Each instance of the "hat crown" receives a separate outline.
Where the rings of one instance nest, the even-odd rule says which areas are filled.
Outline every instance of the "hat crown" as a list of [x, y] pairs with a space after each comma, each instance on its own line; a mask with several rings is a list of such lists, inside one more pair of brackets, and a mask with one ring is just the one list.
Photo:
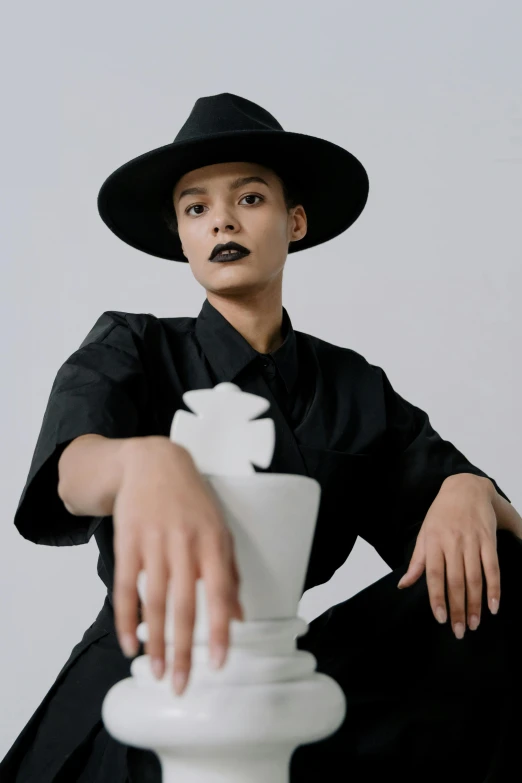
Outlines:
[[174, 139], [175, 143], [202, 138], [219, 133], [229, 133], [233, 131], [280, 131], [284, 130], [276, 118], [265, 109], [257, 104], [243, 97], [229, 93], [221, 93], [216, 95], [199, 98], [195, 103], [189, 116]]

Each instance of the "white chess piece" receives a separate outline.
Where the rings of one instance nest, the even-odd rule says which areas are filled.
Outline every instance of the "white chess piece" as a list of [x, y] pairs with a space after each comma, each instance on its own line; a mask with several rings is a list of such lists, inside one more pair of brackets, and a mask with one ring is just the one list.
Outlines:
[[[101, 710], [106, 729], [122, 743], [156, 751], [161, 762], [164, 783], [287, 783], [290, 757], [298, 745], [322, 739], [337, 729], [345, 715], [345, 701], [341, 688], [328, 676], [315, 672], [316, 660], [309, 652], [296, 650], [295, 639], [307, 631], [307, 623], [296, 615], [307, 568], [320, 499], [320, 484], [313, 478], [292, 474], [256, 473], [252, 466], [269, 467], [276, 439], [272, 419], [251, 420], [269, 408], [267, 399], [243, 392], [235, 384], [223, 383], [213, 388], [186, 392], [182, 399], [195, 413], [177, 410], [172, 423], [170, 439], [186, 447], [214, 493], [233, 536], [240, 579], [240, 599], [244, 612], [245, 622], [230, 621], [230, 648], [224, 668], [214, 672], [208, 665], [208, 621], [204, 583], [198, 579], [191, 676], [185, 692], [179, 697], [172, 691], [171, 674], [175, 647], [172, 588], [168, 594], [165, 625], [166, 673], [160, 682], [152, 676], [148, 654], [133, 659], [130, 676], [109, 689]], [[146, 604], [146, 573], [140, 572], [137, 591]], [[146, 623], [137, 627], [140, 641], [147, 641]]]

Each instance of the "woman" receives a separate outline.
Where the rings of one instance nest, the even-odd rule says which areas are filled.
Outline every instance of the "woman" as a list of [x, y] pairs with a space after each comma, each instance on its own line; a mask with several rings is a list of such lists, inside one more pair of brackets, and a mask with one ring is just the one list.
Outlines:
[[[286, 131], [263, 107], [228, 93], [198, 99], [174, 142], [130, 161], [112, 174], [101, 188], [98, 203], [102, 219], [120, 239], [150, 255], [187, 263], [207, 295], [198, 317], [167, 317], [111, 311], [103, 312], [81, 345], [58, 371], [14, 522], [21, 534], [33, 542], [56, 546], [84, 544], [94, 535], [99, 548], [98, 572], [108, 590], [104, 605], [0, 766], [1, 780], [46, 783], [61, 781], [161, 781], [159, 762], [153, 753], [126, 747], [108, 735], [101, 720], [101, 705], [110, 686], [131, 672], [123, 635], [131, 635], [130, 655], [145, 651], [158, 660], [158, 677], [164, 672], [163, 615], [161, 609], [147, 617], [151, 638], [146, 649], [136, 649], [135, 629], [140, 616], [135, 583], [143, 563], [160, 603], [169, 571], [183, 573], [185, 605], [193, 610], [193, 583], [200, 574], [225, 598], [220, 615], [216, 605], [212, 647], [221, 666], [226, 656], [229, 618], [241, 616], [233, 548], [189, 458], [168, 440], [172, 419], [185, 391], [227, 381], [268, 399], [276, 428], [276, 449], [269, 470], [314, 476], [322, 486], [321, 505], [304, 590], [327, 581], [348, 556], [358, 535], [373, 545], [393, 571], [314, 620], [298, 645], [316, 655], [319, 670], [333, 675], [347, 695], [347, 717], [338, 731], [326, 740], [296, 749], [290, 769], [291, 783], [336, 778], [369, 782], [400, 775], [403, 780], [506, 781], [521, 725], [515, 663], [521, 651], [519, 614], [522, 520], [498, 485], [432, 428], [427, 414], [395, 392], [385, 372], [356, 352], [294, 330], [282, 300], [282, 276], [288, 254], [326, 242], [349, 228], [363, 211], [368, 195], [368, 177], [354, 155], [324, 140]], [[177, 618], [173, 686], [181, 694], [190, 672], [191, 623]], [[192, 520], [194, 530], [178, 535], [176, 546], [165, 545], [182, 514]], [[406, 573], [406, 590], [397, 590], [397, 581]], [[203, 539], [217, 542], [205, 549]]]

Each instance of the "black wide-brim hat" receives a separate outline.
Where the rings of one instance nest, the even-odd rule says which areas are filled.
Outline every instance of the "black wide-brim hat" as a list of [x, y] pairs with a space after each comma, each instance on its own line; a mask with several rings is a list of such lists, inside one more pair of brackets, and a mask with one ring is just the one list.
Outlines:
[[186, 173], [204, 166], [224, 162], [253, 162], [269, 167], [286, 183], [304, 207], [307, 217], [307, 233], [303, 238], [290, 243], [288, 253], [297, 252], [328, 241], [348, 229], [357, 219], [365, 207], [369, 191], [369, 182], [366, 170], [353, 154], [332, 142], [304, 134], [285, 131], [276, 119], [262, 107], [242, 97], [227, 92], [216, 95], [199, 98], [186, 121], [172, 143], [149, 151], [123, 164], [106, 179], [98, 194], [99, 215], [114, 234], [131, 246], [151, 255], [165, 259], [186, 262], [179, 236], [168, 226], [168, 212], [174, 215], [172, 192], [177, 181]]

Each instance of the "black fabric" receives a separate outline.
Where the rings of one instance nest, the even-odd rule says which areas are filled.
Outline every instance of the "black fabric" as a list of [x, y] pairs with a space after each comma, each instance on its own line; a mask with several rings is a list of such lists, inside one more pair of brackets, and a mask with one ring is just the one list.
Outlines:
[[318, 660], [317, 670], [333, 677], [341, 685], [347, 701], [347, 714], [340, 728], [324, 740], [297, 748], [292, 758], [290, 783], [309, 783], [341, 779], [351, 783], [381, 783], [385, 780], [407, 783], [510, 783], [519, 779], [522, 688], [520, 675], [522, 582], [522, 540], [501, 529], [497, 533], [497, 549], [502, 582], [500, 606], [497, 615], [492, 615], [487, 606], [487, 585], [483, 576], [481, 621], [477, 631], [466, 630], [463, 640], [457, 640], [449, 623], [439, 626], [431, 611], [425, 573], [414, 585], [400, 592], [395, 585], [407, 570], [408, 562], [342, 603], [336, 605], [311, 622], [307, 635], [298, 640], [298, 648], [311, 651]]
[[[247, 391], [267, 397], [271, 406], [265, 414], [275, 420], [277, 445], [269, 471], [314, 476], [322, 486], [321, 501], [304, 590], [329, 580], [350, 554], [358, 535], [373, 545], [391, 569], [403, 569], [425, 515], [447, 475], [465, 472], [488, 476], [434, 430], [426, 413], [396, 393], [384, 371], [351, 349], [340, 347], [293, 329], [287, 310], [283, 308], [283, 344], [268, 356], [258, 353], [206, 299], [198, 317], [159, 318], [153, 315], [107, 311], [101, 315], [81, 345], [59, 369], [52, 388], [26, 482], [15, 516], [15, 525], [24, 538], [39, 544], [63, 546], [87, 543], [94, 534], [99, 550], [98, 573], [107, 588], [107, 599], [98, 617], [72, 652], [52, 688], [0, 766], [0, 780], [54, 782], [75, 759], [101, 750], [100, 782], [113, 747], [98, 724], [101, 703], [111, 683], [123, 678], [126, 664], [115, 637], [112, 598], [114, 565], [112, 517], [76, 517], [66, 510], [57, 493], [59, 457], [66, 445], [81, 434], [96, 433], [115, 438], [150, 435], [169, 436], [174, 412], [186, 406], [181, 397], [186, 390], [213, 387], [217, 382], [232, 381]], [[48, 739], [66, 707], [70, 716], [55, 747]], [[104, 636], [109, 645], [104, 658], [104, 677], [96, 660]], [[78, 666], [91, 686], [79, 695], [76, 688]], [[29, 763], [33, 764], [30, 774], [19, 771]], [[501, 496], [510, 500], [489, 475]]]

